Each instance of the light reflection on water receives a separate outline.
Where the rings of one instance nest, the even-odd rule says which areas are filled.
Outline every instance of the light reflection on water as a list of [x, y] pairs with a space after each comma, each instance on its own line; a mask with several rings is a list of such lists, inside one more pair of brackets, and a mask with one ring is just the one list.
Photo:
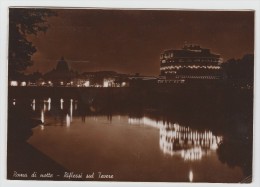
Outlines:
[[70, 116], [67, 114], [66, 117], [66, 126], [69, 127], [71, 122]]
[[[192, 129], [189, 127], [185, 127], [178, 124], [179, 123], [166, 122], [162, 120], [155, 120], [145, 116], [138, 118], [128, 117], [128, 124], [133, 125], [146, 125], [155, 128], [159, 129], [160, 138], [159, 139], [160, 150], [165, 154], [173, 156], [179, 156], [185, 161], [192, 161], [201, 160], [205, 156], [210, 155], [210, 152], [216, 150], [223, 139], [223, 137], [214, 135], [211, 130], [200, 131]], [[74, 100], [70, 98], [69, 112], [65, 117], [66, 126], [69, 127], [73, 120], [73, 110], [77, 110], [77, 101], [73, 102]], [[48, 98], [48, 100], [44, 100], [43, 104], [43, 108], [41, 111], [41, 120], [43, 125], [45, 121], [45, 117], [46, 107], [50, 112], [51, 106], [51, 98]], [[63, 108], [64, 101], [61, 97], [60, 102], [60, 107], [63, 111]], [[32, 108], [35, 112], [35, 105], [36, 101], [33, 98], [32, 104]], [[112, 116], [108, 117], [109, 122], [112, 120]], [[95, 115], [93, 120], [97, 121], [98, 119]], [[44, 131], [44, 125], [40, 128]], [[76, 105], [73, 108], [73, 103]], [[119, 114], [119, 119], [121, 117]]]
[[[185, 161], [193, 161], [202, 160], [203, 157], [211, 154], [211, 152], [215, 152], [222, 141], [224, 137], [215, 135], [209, 130], [199, 131], [191, 128], [179, 125], [178, 123], [166, 122], [162, 120], [155, 120], [146, 116], [138, 118], [128, 117], [128, 124], [133, 125], [144, 125], [159, 129], [159, 142], [160, 150], [166, 155], [175, 156], [179, 156]], [[73, 110], [77, 110], [77, 101], [73, 102], [75, 100], [71, 99], [69, 101], [69, 113], [67, 113], [65, 117], [66, 127], [70, 127], [73, 120]], [[41, 112], [41, 121], [44, 123], [46, 109], [47, 107], [49, 112], [51, 108], [51, 99], [49, 98], [48, 100], [44, 100], [43, 109]], [[63, 109], [64, 100], [61, 97], [60, 102], [60, 108]], [[189, 176], [190, 180], [193, 180], [193, 174], [190, 170]], [[35, 109], [35, 98], [32, 104], [34, 111]], [[93, 119], [98, 122], [98, 117], [94, 115]], [[112, 116], [108, 116], [107, 120], [112, 121]], [[44, 130], [44, 125], [42, 125], [40, 130]], [[119, 114], [118, 119], [120, 120], [121, 116]], [[75, 102], [75, 106], [73, 105]]]
[[193, 182], [193, 171], [191, 169], [189, 172], [189, 181], [192, 182]]
[[33, 110], [34, 112], [35, 110], [35, 100], [34, 98], [31, 105]]
[[44, 123], [44, 110], [42, 110], [41, 113], [41, 122]]
[[147, 117], [141, 118], [129, 118], [128, 121], [129, 124], [142, 124], [146, 125], [151, 126], [160, 130], [160, 141], [159, 139], [160, 149], [164, 152], [162, 153], [168, 154], [172, 156], [177, 155], [181, 156], [185, 161], [188, 160], [192, 161], [197, 160], [201, 160], [204, 155], [210, 154], [210, 151], [214, 151], [217, 149], [223, 138], [222, 136], [215, 136], [212, 132], [208, 130], [203, 132], [200, 132], [196, 130], [191, 129], [190, 127], [186, 127], [182, 126], [177, 123], [173, 123], [169, 122], [167, 123], [163, 121], [157, 121]]
[[70, 122], [72, 122], [73, 116], [73, 99], [71, 99], [70, 102]]
[[[159, 141], [157, 138], [158, 146], [158, 150], [167, 158], [181, 158], [183, 164], [188, 164], [189, 167], [185, 172], [186, 180], [192, 182], [197, 181], [197, 173], [194, 179], [195, 170], [194, 165], [189, 165], [198, 161], [203, 161], [203, 158], [216, 156], [216, 151], [223, 140], [223, 137], [215, 135], [211, 130], [198, 130], [190, 127], [167, 121], [160, 120], [156, 120], [147, 116], [135, 118], [133, 117], [117, 115], [116, 117], [111, 114], [106, 116], [93, 115], [89, 116], [81, 116], [78, 111], [80, 104], [77, 100], [69, 99], [59, 99], [54, 106], [54, 100], [50, 98], [46, 100], [40, 101], [33, 99], [31, 104], [31, 108], [42, 121], [43, 123], [39, 129], [43, 132], [49, 130], [47, 126], [55, 126], [55, 125], [67, 127], [66, 129], [71, 130], [70, 128], [76, 129], [75, 128], [79, 123], [88, 124], [93, 121], [97, 124], [102, 124], [104, 120], [113, 125], [113, 129], [118, 127], [114, 124], [119, 124], [131, 126], [137, 126], [136, 130], [141, 130], [143, 125], [158, 131]], [[60, 110], [64, 112], [61, 117], [57, 116], [58, 114], [53, 111]], [[82, 117], [80, 122], [80, 116]], [[80, 127], [76, 127], [80, 130]], [[155, 144], [151, 146], [156, 146]]]

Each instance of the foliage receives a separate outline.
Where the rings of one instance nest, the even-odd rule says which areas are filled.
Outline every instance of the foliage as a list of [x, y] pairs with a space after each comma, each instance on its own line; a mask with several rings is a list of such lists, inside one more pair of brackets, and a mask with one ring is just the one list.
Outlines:
[[33, 43], [28, 40], [28, 35], [36, 35], [40, 32], [46, 32], [49, 27], [47, 23], [47, 19], [48, 17], [56, 15], [54, 11], [46, 9], [40, 9], [32, 8], [34, 9], [18, 8], [10, 8], [9, 11], [9, 55], [8, 59], [9, 77], [16, 77], [22, 71], [33, 64], [32, 56], [37, 50]]
[[247, 54], [243, 56], [242, 59], [230, 59], [226, 62], [222, 64], [222, 66], [226, 74], [226, 78], [230, 81], [236, 84], [244, 85], [246, 84], [253, 85], [254, 73], [254, 55], [252, 54]]

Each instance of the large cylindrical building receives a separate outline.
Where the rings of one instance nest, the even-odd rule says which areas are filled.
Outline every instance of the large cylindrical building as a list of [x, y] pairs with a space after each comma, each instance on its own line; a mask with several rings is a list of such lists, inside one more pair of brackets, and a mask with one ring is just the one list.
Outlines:
[[186, 45], [181, 49], [174, 49], [166, 50], [161, 54], [160, 59], [160, 68], [161, 76], [166, 77], [166, 80], [186, 80], [184, 81], [191, 80], [214, 80], [222, 78], [222, 70], [220, 65], [222, 62], [222, 58], [217, 54], [211, 53], [210, 49], [204, 49], [197, 45]]

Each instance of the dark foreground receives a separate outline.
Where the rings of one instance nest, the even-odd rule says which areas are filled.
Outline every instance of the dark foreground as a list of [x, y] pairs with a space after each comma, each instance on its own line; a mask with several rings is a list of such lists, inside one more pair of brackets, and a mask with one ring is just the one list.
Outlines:
[[[67, 170], [36, 149], [26, 142], [32, 135], [32, 128], [33, 128], [41, 124], [41, 121], [39, 120], [32, 119], [30, 115], [24, 109], [20, 107], [16, 108], [9, 107], [8, 124], [8, 137], [7, 160], [7, 178], [17, 180], [43, 180], [45, 177], [40, 177], [40, 174], [48, 174], [51, 170], [53, 174], [58, 174]], [[55, 180], [59, 180], [59, 178], [55, 178]], [[37, 174], [34, 177], [33, 174]]]

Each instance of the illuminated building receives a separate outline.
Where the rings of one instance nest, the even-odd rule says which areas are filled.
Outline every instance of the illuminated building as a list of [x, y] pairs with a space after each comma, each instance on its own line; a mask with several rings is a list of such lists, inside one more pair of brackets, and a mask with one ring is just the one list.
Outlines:
[[103, 83], [103, 87], [116, 87], [114, 85], [115, 79], [111, 78], [104, 78]]
[[210, 49], [206, 49], [202, 48], [198, 45], [188, 45], [186, 43], [182, 49], [174, 49], [166, 50], [161, 54], [160, 59], [160, 68], [161, 76], [165, 76], [165, 81], [170, 80], [215, 80], [222, 78], [222, 70], [220, 65], [222, 61], [220, 55], [211, 53]]
[[[56, 68], [48, 72], [44, 75], [44, 79], [48, 82], [49, 81], [52, 83], [51, 86], [71, 86], [71, 80], [76, 76], [74, 71], [73, 73], [73, 71], [69, 69], [69, 65], [68, 64], [65, 60], [64, 57], [60, 57], [62, 58], [57, 62], [57, 64]], [[42, 85], [41, 86], [47, 85], [49, 84], [45, 83]]]

